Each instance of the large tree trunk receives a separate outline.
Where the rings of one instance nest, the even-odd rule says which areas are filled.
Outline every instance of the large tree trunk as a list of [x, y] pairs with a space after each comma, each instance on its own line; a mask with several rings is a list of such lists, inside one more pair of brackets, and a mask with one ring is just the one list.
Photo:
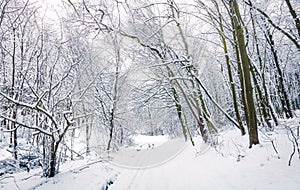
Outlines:
[[225, 38], [223, 34], [224, 34], [224, 30], [221, 17], [221, 14], [218, 9], [219, 19], [220, 34], [221, 41], [223, 45], [224, 55], [225, 53], [225, 58], [227, 69], [229, 80], [232, 96], [235, 113], [237, 121], [239, 125], [240, 130], [242, 135], [245, 135], [246, 132], [245, 132], [239, 110], [237, 97], [236, 92], [235, 84], [233, 80], [232, 72], [231, 68], [230, 59], [228, 53], [227, 43]]
[[53, 136], [51, 139], [51, 150], [50, 157], [49, 170], [47, 176], [48, 177], [54, 177], [56, 173], [56, 150], [57, 152], [55, 142], [55, 140]]
[[231, 7], [233, 10], [234, 15], [233, 16], [234, 29], [236, 30], [236, 33], [238, 45], [240, 51], [240, 55], [242, 63], [242, 68], [244, 79], [243, 84], [244, 82], [244, 88], [246, 104], [244, 106], [246, 107], [247, 113], [244, 113], [248, 115], [247, 122], [248, 127], [250, 144], [249, 146], [251, 149], [252, 145], [259, 144], [258, 134], [257, 123], [257, 119], [254, 99], [253, 96], [253, 91], [251, 81], [250, 60], [248, 56], [244, 39], [244, 35], [241, 21], [241, 17], [239, 11], [238, 5], [236, 1], [237, 0], [232, 0], [231, 2], [230, 0]]
[[[240, 92], [241, 104], [243, 105], [244, 117], [247, 122], [248, 120], [248, 111], [245, 105], [246, 105], [245, 91], [244, 82], [244, 78], [241, 61], [240, 56], [240, 51], [238, 45], [236, 32], [233, 28], [232, 32], [234, 44], [235, 55], [236, 57], [237, 67], [238, 75], [240, 83]], [[234, 25], [233, 14], [234, 14], [233, 10], [234, 9], [230, 8], [231, 14], [231, 23], [233, 27]]]

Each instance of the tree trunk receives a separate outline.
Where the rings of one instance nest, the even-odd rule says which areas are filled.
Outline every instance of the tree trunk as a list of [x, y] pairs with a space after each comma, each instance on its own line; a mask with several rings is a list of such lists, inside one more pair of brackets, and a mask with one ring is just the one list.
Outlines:
[[221, 33], [219, 34], [223, 45], [224, 55], [225, 53], [225, 58], [227, 69], [229, 79], [231, 90], [233, 102], [236, 118], [239, 125], [240, 130], [242, 135], [245, 135], [246, 132], [245, 132], [239, 110], [238, 105], [237, 94], [236, 96], [235, 82], [234, 84], [231, 68], [230, 59], [228, 54], [227, 43], [223, 34], [224, 34], [224, 31], [221, 16], [220, 12], [218, 10], [219, 16], [219, 21], [220, 31]]
[[[268, 94], [268, 92], [265, 81], [264, 67], [265, 67], [262, 59], [259, 47], [257, 36], [255, 21], [253, 14], [253, 9], [251, 6], [250, 10], [250, 14], [252, 23], [254, 38], [254, 40], [256, 52], [258, 59], [260, 65], [261, 73], [262, 90], [259, 87], [257, 80], [253, 81], [257, 84], [255, 85], [259, 94], [259, 100], [261, 109], [262, 107], [262, 112], [264, 119], [268, 126], [272, 131], [273, 127], [270, 122], [271, 118], [272, 117], [275, 124], [278, 125], [278, 123], [277, 118], [273, 115], [273, 111], [269, 101]], [[254, 67], [253, 65], [251, 70], [252, 74], [254, 80], [255, 78]], [[262, 91], [265, 91], [264, 92], [264, 96], [263, 96]]]
[[[71, 148], [70, 146], [71, 150], [74, 150], [74, 143], [75, 133], [75, 129], [72, 129], [71, 136]], [[73, 151], [70, 151], [71, 155], [71, 160], [74, 160], [74, 155]]]
[[51, 151], [50, 155], [49, 170], [47, 176], [48, 177], [54, 177], [56, 173], [56, 150], [57, 152], [56, 147], [55, 140], [53, 136], [51, 138]]
[[250, 144], [249, 146], [251, 149], [252, 145], [259, 144], [258, 134], [257, 123], [257, 119], [255, 105], [253, 95], [253, 91], [251, 82], [250, 65], [250, 60], [248, 56], [244, 39], [244, 35], [242, 26], [241, 22], [241, 18], [236, 0], [231, 0], [233, 1], [230, 1], [233, 12], [234, 29], [236, 30], [236, 33], [238, 45], [240, 51], [240, 55], [242, 63], [242, 68], [244, 79], [243, 84], [244, 82], [244, 88], [246, 103], [245, 105], [246, 107], [248, 117], [247, 121], [248, 125], [249, 136]]
[[[245, 120], [248, 121], [248, 110], [247, 110], [245, 105], [246, 105], [245, 91], [244, 82], [244, 78], [241, 61], [240, 56], [240, 51], [238, 45], [236, 31], [234, 30], [232, 30], [233, 39], [234, 43], [234, 47], [238, 71], [238, 75], [240, 83], [240, 89], [241, 93], [240, 94], [241, 102], [243, 106], [242, 106], [244, 113]], [[234, 14], [233, 10], [234, 9], [230, 8], [231, 14], [231, 21], [233, 27], [234, 25], [233, 14]], [[247, 126], [248, 128], [248, 124], [247, 122]]]
[[180, 102], [178, 94], [175, 88], [173, 86], [171, 90], [172, 90], [172, 91], [175, 104], [177, 112], [178, 118], [180, 122], [182, 129], [183, 134], [185, 139], [186, 142], [187, 140], [187, 132], [186, 128], [182, 115], [183, 115], [182, 111], [182, 107]]
[[[208, 131], [213, 134], [216, 134], [218, 131], [214, 124], [211, 120], [210, 118], [210, 114], [207, 109], [206, 104], [203, 97], [200, 86], [198, 83], [192, 85], [196, 85], [197, 89], [196, 91], [197, 91], [196, 97], [199, 98], [201, 104], [202, 112], [202, 114], [199, 108], [198, 112], [199, 110], [199, 115], [203, 115], [204, 118], [206, 122]], [[195, 100], [196, 102], [198, 101], [196, 100]], [[198, 105], [197, 105], [198, 107], [200, 106]]]
[[[16, 35], [15, 30], [16, 32], [16, 28], [13, 28], [13, 43], [12, 60], [12, 82], [11, 97], [14, 98], [17, 96], [15, 89], [16, 81], [15, 83], [16, 77], [16, 60], [15, 62], [16, 54]], [[10, 140], [12, 142], [10, 142], [13, 146], [14, 157], [17, 161], [18, 156], [17, 149], [17, 131], [16, 124], [15, 122], [11, 122], [11, 131], [12, 129]], [[15, 120], [17, 116], [17, 105], [13, 105], [12, 108], [12, 119]]]
[[90, 129], [88, 117], [86, 115], [85, 119], [85, 123], [86, 127], [85, 126], [86, 132], [86, 155], [88, 156], [90, 153]]
[[292, 110], [290, 104], [288, 95], [285, 88], [284, 79], [283, 73], [280, 67], [279, 61], [276, 50], [275, 49], [275, 43], [273, 39], [273, 37], [269, 30], [267, 30], [267, 34], [266, 37], [268, 40], [274, 60], [275, 66], [277, 70], [278, 76], [277, 74], [278, 84], [278, 90], [280, 97], [280, 102], [281, 100], [283, 110], [287, 118], [292, 118], [293, 116]]
[[107, 151], [110, 151], [111, 150], [111, 146], [113, 137], [114, 127], [114, 114], [113, 111], [110, 115], [110, 124], [109, 128], [110, 126], [109, 131], [109, 139], [107, 147]]
[[[204, 142], [207, 142], [208, 138], [208, 134], [206, 129], [205, 128], [204, 122], [201, 114], [199, 105], [196, 105], [197, 111], [197, 113], [196, 113], [191, 104], [191, 102], [186, 93], [180, 84], [177, 80], [178, 79], [175, 79], [175, 83], [182, 94], [184, 99], [188, 106], [192, 114], [197, 122], [198, 125], [201, 133], [202, 138]], [[173, 72], [169, 66], [166, 66], [166, 68], [168, 72], [170, 77], [174, 77], [175, 76]], [[193, 145], [193, 142], [192, 143]]]
[[109, 132], [109, 139], [107, 147], [107, 151], [109, 151], [111, 149], [111, 145], [113, 137], [113, 134], [115, 126], [115, 114], [117, 106], [118, 92], [118, 87], [120, 71], [120, 51], [119, 47], [120, 48], [117, 44], [117, 42], [115, 42], [116, 44], [115, 48], [118, 48], [115, 50], [116, 56], [116, 61], [115, 74], [115, 78], [112, 91], [112, 106], [110, 114], [109, 127], [110, 127]]

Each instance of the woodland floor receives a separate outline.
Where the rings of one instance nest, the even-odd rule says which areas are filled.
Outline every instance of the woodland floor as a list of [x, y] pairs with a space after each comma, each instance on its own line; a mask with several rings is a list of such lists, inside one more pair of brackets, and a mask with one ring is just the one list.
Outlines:
[[[269, 133], [260, 133], [260, 138], [261, 144], [255, 146], [251, 149], [248, 148], [248, 140], [246, 136], [241, 137], [238, 130], [230, 130], [225, 132], [221, 132], [218, 138], [218, 144], [214, 147], [209, 147], [202, 143], [199, 137], [195, 137], [196, 146], [192, 146], [189, 142], [185, 142], [181, 139], [169, 139], [163, 136], [155, 137], [150, 137], [140, 136], [135, 138], [140, 139], [135, 146], [127, 147], [123, 147], [119, 152], [111, 154], [108, 158], [91, 157], [88, 159], [70, 162], [61, 166], [59, 174], [51, 179], [42, 178], [40, 169], [5, 176], [0, 179], [0, 189], [10, 190], [19, 189], [34, 189], [53, 190], [64, 189], [81, 190], [85, 189], [94, 190], [102, 190], [106, 189], [113, 190], [152, 190], [156, 189], [169, 190], [177, 190], [187, 189], [191, 190], [206, 189], [211, 189], [215, 190], [222, 189], [248, 189], [279, 190], [283, 189], [296, 190], [300, 189], [300, 165], [299, 154], [296, 152], [292, 159], [291, 166], [288, 166], [290, 156], [293, 151], [292, 143], [289, 139], [289, 133], [283, 128]], [[298, 125], [299, 120], [289, 122]], [[273, 148], [272, 141], [276, 150]]]

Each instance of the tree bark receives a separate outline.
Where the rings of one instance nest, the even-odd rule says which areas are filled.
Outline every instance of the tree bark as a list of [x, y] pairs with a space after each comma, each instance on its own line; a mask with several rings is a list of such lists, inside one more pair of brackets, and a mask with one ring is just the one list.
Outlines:
[[244, 82], [244, 89], [246, 102], [245, 106], [247, 111], [248, 118], [247, 121], [248, 126], [249, 138], [250, 143], [249, 148], [253, 147], [252, 146], [252, 145], [259, 144], [258, 134], [257, 123], [257, 118], [256, 113], [255, 104], [253, 96], [253, 91], [251, 82], [250, 65], [250, 60], [248, 56], [245, 43], [243, 30], [241, 22], [241, 17], [239, 12], [239, 8], [237, 3], [236, 0], [231, 0], [230, 3], [233, 10], [234, 15], [233, 16], [234, 29], [236, 30], [236, 33], [238, 45], [240, 51], [240, 55], [242, 63], [242, 68], [244, 79], [243, 84]]
[[177, 112], [178, 118], [180, 122], [182, 128], [182, 132], [185, 139], [186, 142], [187, 140], [187, 132], [186, 128], [185, 123], [182, 116], [183, 115], [182, 111], [183, 112], [181, 104], [179, 98], [178, 94], [175, 88], [173, 86], [171, 90], [172, 90], [172, 91], [175, 104]]
[[52, 136], [51, 139], [51, 150], [50, 157], [49, 170], [47, 178], [48, 177], [54, 177], [56, 173], [56, 150], [57, 152], [56, 148], [54, 136]]
[[245, 132], [239, 110], [238, 106], [238, 102], [236, 92], [235, 84], [233, 80], [232, 72], [231, 68], [230, 59], [228, 53], [227, 43], [225, 38], [223, 34], [224, 34], [224, 30], [221, 17], [221, 14], [218, 8], [219, 19], [219, 23], [220, 31], [219, 35], [221, 39], [221, 41], [223, 45], [223, 49], [225, 56], [225, 61], [226, 63], [229, 80], [230, 85], [231, 89], [232, 96], [235, 113], [237, 121], [239, 125], [240, 130], [242, 135], [245, 135], [246, 132]]

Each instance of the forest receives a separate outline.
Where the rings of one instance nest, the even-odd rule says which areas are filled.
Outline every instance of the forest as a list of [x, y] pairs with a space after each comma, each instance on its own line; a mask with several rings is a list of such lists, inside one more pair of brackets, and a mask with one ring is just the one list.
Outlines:
[[[139, 134], [151, 136], [167, 135], [173, 138], [184, 138], [186, 142], [194, 145], [198, 138], [210, 146], [218, 146], [218, 133], [230, 130], [239, 131], [240, 136], [247, 137], [248, 148], [255, 149], [261, 142], [261, 135], [283, 130], [290, 135], [293, 149], [289, 165], [293, 156], [300, 158], [299, 122], [294, 125], [282, 125], [281, 121], [299, 117], [296, 113], [300, 108], [300, 4], [298, 0], [139, 0], [57, 0], [53, 1], [17, 0], [0, 0], [0, 150], [10, 152], [10, 157], [4, 160], [0, 158], [0, 176], [38, 167], [42, 168], [42, 175], [48, 179], [58, 174], [61, 165], [73, 160], [84, 159], [94, 152], [102, 156], [117, 151], [124, 145], [130, 144], [132, 135]], [[276, 145], [272, 144], [276, 152]]]

